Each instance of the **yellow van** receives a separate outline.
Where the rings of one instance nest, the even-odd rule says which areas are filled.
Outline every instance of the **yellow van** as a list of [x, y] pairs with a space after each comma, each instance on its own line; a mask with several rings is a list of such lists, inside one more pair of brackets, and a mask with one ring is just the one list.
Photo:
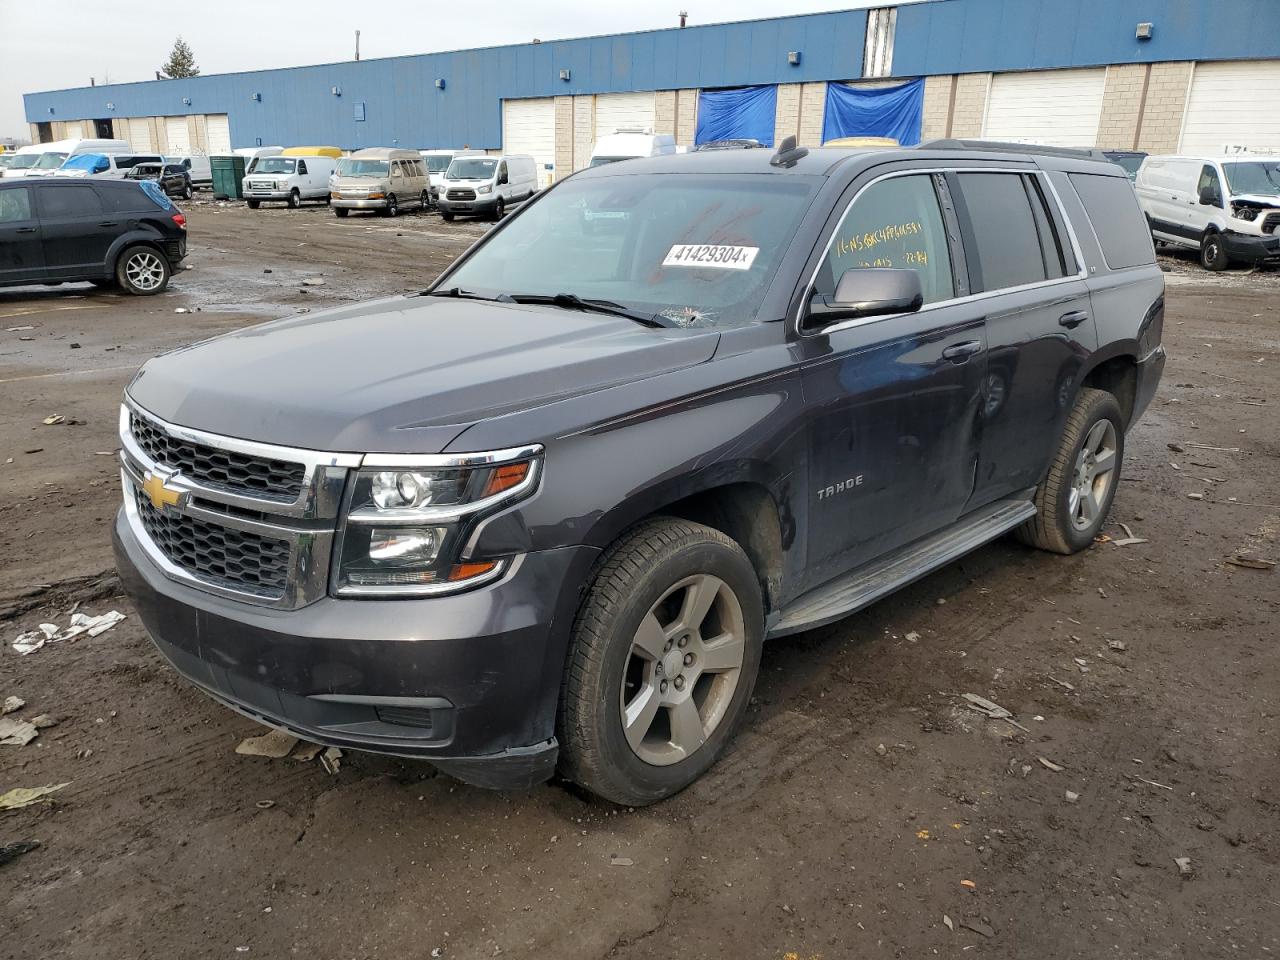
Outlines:
[[340, 148], [329, 146], [300, 146], [285, 149], [279, 152], [278, 156], [295, 157], [313, 157], [317, 156], [338, 159], [344, 155]]

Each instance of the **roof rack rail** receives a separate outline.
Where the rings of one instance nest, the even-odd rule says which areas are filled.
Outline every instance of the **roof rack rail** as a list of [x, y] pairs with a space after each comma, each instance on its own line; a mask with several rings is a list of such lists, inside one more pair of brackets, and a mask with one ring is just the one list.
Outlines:
[[1047, 145], [951, 138], [943, 138], [920, 143], [917, 149], [960, 150], [967, 150], [1012, 153], [1024, 153], [1095, 160], [1110, 162], [1103, 151], [1095, 148], [1075, 148]]

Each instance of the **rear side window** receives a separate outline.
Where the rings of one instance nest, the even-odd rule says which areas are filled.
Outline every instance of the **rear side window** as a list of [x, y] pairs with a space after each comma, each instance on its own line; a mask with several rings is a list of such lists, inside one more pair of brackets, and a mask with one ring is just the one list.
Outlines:
[[1099, 242], [1107, 265], [1111, 270], [1155, 263], [1155, 254], [1151, 235], [1131, 184], [1127, 178], [1075, 173], [1068, 175], [1083, 204]]
[[40, 186], [40, 204], [42, 217], [47, 218], [85, 216], [103, 212], [103, 206], [96, 191], [89, 185], [50, 186]]
[[25, 187], [0, 190], [0, 223], [23, 221], [31, 219], [30, 190]]
[[958, 178], [975, 249], [967, 250], [972, 291], [976, 293], [1042, 282], [1050, 277], [1040, 239], [1040, 231], [1022, 175], [1015, 173], [961, 173]]

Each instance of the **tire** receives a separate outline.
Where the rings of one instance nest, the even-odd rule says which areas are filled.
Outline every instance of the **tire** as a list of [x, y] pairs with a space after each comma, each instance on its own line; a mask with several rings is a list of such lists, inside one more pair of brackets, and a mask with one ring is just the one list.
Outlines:
[[1200, 249], [1200, 262], [1205, 269], [1215, 272], [1220, 272], [1229, 268], [1230, 262], [1220, 235], [1217, 231], [1209, 231], [1202, 238]]
[[505, 211], [505, 207], [503, 199], [499, 196], [494, 208], [492, 218], [495, 222], [499, 221], [503, 218]]
[[425, 211], [429, 210], [430, 206], [429, 192], [425, 190], [421, 192], [420, 201], [420, 210]]
[[[1085, 387], [1080, 392], [1072, 409], [1045, 478], [1037, 488], [1034, 500], [1038, 513], [1016, 531], [1019, 539], [1031, 546], [1062, 554], [1073, 554], [1090, 546], [1105, 522], [1119, 484], [1124, 450], [1124, 418], [1116, 398], [1108, 392]], [[1087, 487], [1091, 495], [1087, 497], [1080, 492]], [[1109, 449], [1110, 457], [1097, 456]]]
[[[656, 518], [631, 529], [602, 555], [574, 622], [558, 718], [561, 775], [594, 794], [619, 804], [640, 806], [668, 798], [688, 786], [713, 765], [744, 716], [758, 674], [764, 629], [760, 579], [738, 543], [710, 527], [674, 518]], [[683, 610], [698, 597], [705, 603], [703, 617], [695, 624], [688, 622]], [[703, 629], [721, 641], [704, 647]], [[625, 728], [624, 712], [636, 714], [629, 734]]]
[[291, 191], [287, 201], [289, 209], [296, 209], [300, 207], [301, 203], [301, 199], [299, 190], [295, 189]]
[[441, 215], [442, 219], [446, 222], [453, 222], [455, 219], [455, 214], [451, 212], [442, 210]]
[[248, 200], [247, 204], [250, 209], [259, 209], [261, 201], [255, 200]]
[[193, 198], [193, 190], [190, 184], [186, 184], [183, 188], [182, 195], [182, 199], [189, 201]]
[[383, 215], [389, 218], [394, 218], [398, 216], [398, 205], [396, 197], [393, 193], [387, 197], [387, 204], [383, 211]]
[[334, 215], [340, 218], [344, 218], [348, 216], [350, 212], [349, 208], [333, 208]]
[[117, 261], [115, 271], [116, 280], [121, 288], [132, 295], [147, 296], [158, 294], [166, 288], [171, 275], [171, 268], [165, 256], [154, 247], [143, 245], [135, 245], [125, 249]]

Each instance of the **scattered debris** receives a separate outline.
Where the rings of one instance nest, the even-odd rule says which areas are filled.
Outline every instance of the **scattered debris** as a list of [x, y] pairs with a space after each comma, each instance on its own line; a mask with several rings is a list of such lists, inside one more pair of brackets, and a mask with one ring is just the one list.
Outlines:
[[948, 915], [944, 914], [942, 918], [943, 924], [950, 930], [954, 933], [955, 927], [954, 923]]
[[291, 755], [291, 759], [301, 762], [309, 762], [315, 759], [324, 748], [322, 745], [309, 742], [303, 742]]
[[1177, 443], [1172, 442], [1167, 444], [1167, 448], [1172, 451], [1176, 453], [1184, 453], [1186, 448]]
[[964, 693], [963, 697], [968, 703], [970, 708], [992, 719], [1004, 720], [1019, 729], [1028, 732], [1026, 727], [1013, 720], [1012, 712], [994, 702], [970, 693]]
[[255, 806], [259, 809], [269, 809], [275, 806], [276, 801], [267, 799], [266, 799], [256, 801]]
[[273, 729], [262, 735], [248, 738], [240, 742], [235, 749], [235, 753], [242, 755], [264, 757], [274, 759], [285, 758], [299, 742], [298, 738], [282, 730]]
[[1187, 857], [1175, 857], [1174, 861], [1178, 868], [1180, 876], [1185, 879], [1191, 878], [1194, 874], [1191, 858]]
[[1126, 537], [1121, 539], [1117, 539], [1110, 541], [1117, 546], [1125, 546], [1149, 542], [1147, 538], [1136, 537], [1131, 529], [1127, 524], [1117, 521], [1117, 524], [1126, 532]]
[[1133, 779], [1154, 787], [1170, 791], [1173, 791], [1174, 787], [1136, 775], [1130, 775]]
[[875, 752], [880, 756], [886, 756], [888, 751], [886, 747], [882, 742], [875, 747]]
[[174, 310], [174, 314], [185, 314], [189, 312], [188, 308], [183, 307], [179, 307]]
[[962, 920], [960, 926], [977, 933], [986, 938], [990, 938], [995, 936], [995, 930], [989, 925], [979, 920]]
[[31, 325], [20, 325], [6, 328], [8, 332], [17, 332], [33, 330], [35, 326]]
[[18, 841], [0, 846], [0, 866], [7, 864], [28, 853], [38, 849], [41, 845], [39, 841], [31, 840]]
[[1081, 673], [1087, 673], [1091, 671], [1088, 665], [1088, 661], [1084, 658], [1076, 657], [1072, 659]]
[[45, 417], [42, 421], [44, 425], [57, 425], [61, 424], [65, 421], [65, 417], [59, 413]]
[[5, 698], [2, 709], [0, 713], [7, 715], [7, 714], [15, 712], [25, 706], [26, 701], [18, 696], [10, 696]]
[[1061, 765], [1049, 760], [1042, 756], [1037, 758], [1039, 763], [1046, 768], [1054, 772], [1062, 772], [1065, 768]]
[[1222, 447], [1193, 442], [1189, 442], [1185, 445], [1190, 448], [1216, 451], [1217, 452], [1226, 452], [1235, 453], [1240, 452], [1240, 448], [1232, 447]]
[[1049, 680], [1069, 691], [1074, 691], [1075, 689], [1074, 685], [1068, 682], [1060, 680], [1050, 675], [1046, 675]]
[[1067, 803], [1077, 803], [1079, 799], [1079, 794], [1070, 790], [1065, 790], [1065, 799]]
[[1204, 500], [1203, 494], [1199, 493], [1189, 493], [1186, 498], [1196, 501], [1200, 501]]
[[302, 284], [306, 286], [320, 286], [325, 284], [325, 280], [323, 278], [315, 277], [307, 277], [302, 280]]
[[909, 642], [913, 643], [917, 643], [921, 638], [920, 633], [912, 631], [914, 632], [909, 632], [905, 635], [905, 639]]
[[1127, 650], [1127, 646], [1124, 641], [1113, 639], [1109, 639], [1107, 642], [1108, 648], [1114, 651], [1120, 652], [1124, 652]]
[[969, 889], [976, 889], [976, 884], [974, 881], [967, 879], [963, 879], [960, 881], [960, 885]]
[[341, 750], [335, 747], [329, 747], [320, 754], [321, 763], [325, 770], [331, 775], [337, 775], [341, 766], [341, 761], [343, 754]]
[[81, 344], [77, 342], [72, 342], [69, 346], [70, 349], [81, 349]]
[[83, 634], [95, 637], [111, 629], [127, 617], [118, 611], [113, 610], [96, 617], [80, 613], [72, 613], [68, 628], [60, 630], [56, 624], [48, 623], [40, 624], [37, 630], [25, 632], [19, 635], [13, 643], [13, 648], [20, 654], [26, 655], [35, 652], [48, 643], [74, 639]]
[[31, 722], [23, 720], [6, 718], [0, 718], [0, 745], [25, 746], [37, 737], [39, 733], [38, 729]]
[[14, 788], [0, 796], [0, 810], [10, 810], [25, 807], [46, 800], [51, 794], [68, 786], [70, 781], [58, 784], [31, 788]]
[[635, 864], [632, 858], [624, 857], [615, 854], [610, 854], [610, 865], [615, 866], [631, 866]]
[[1266, 559], [1254, 558], [1237, 555], [1227, 558], [1225, 562], [1230, 565], [1245, 568], [1259, 570], [1269, 570], [1274, 569], [1277, 565], [1277, 561]]

